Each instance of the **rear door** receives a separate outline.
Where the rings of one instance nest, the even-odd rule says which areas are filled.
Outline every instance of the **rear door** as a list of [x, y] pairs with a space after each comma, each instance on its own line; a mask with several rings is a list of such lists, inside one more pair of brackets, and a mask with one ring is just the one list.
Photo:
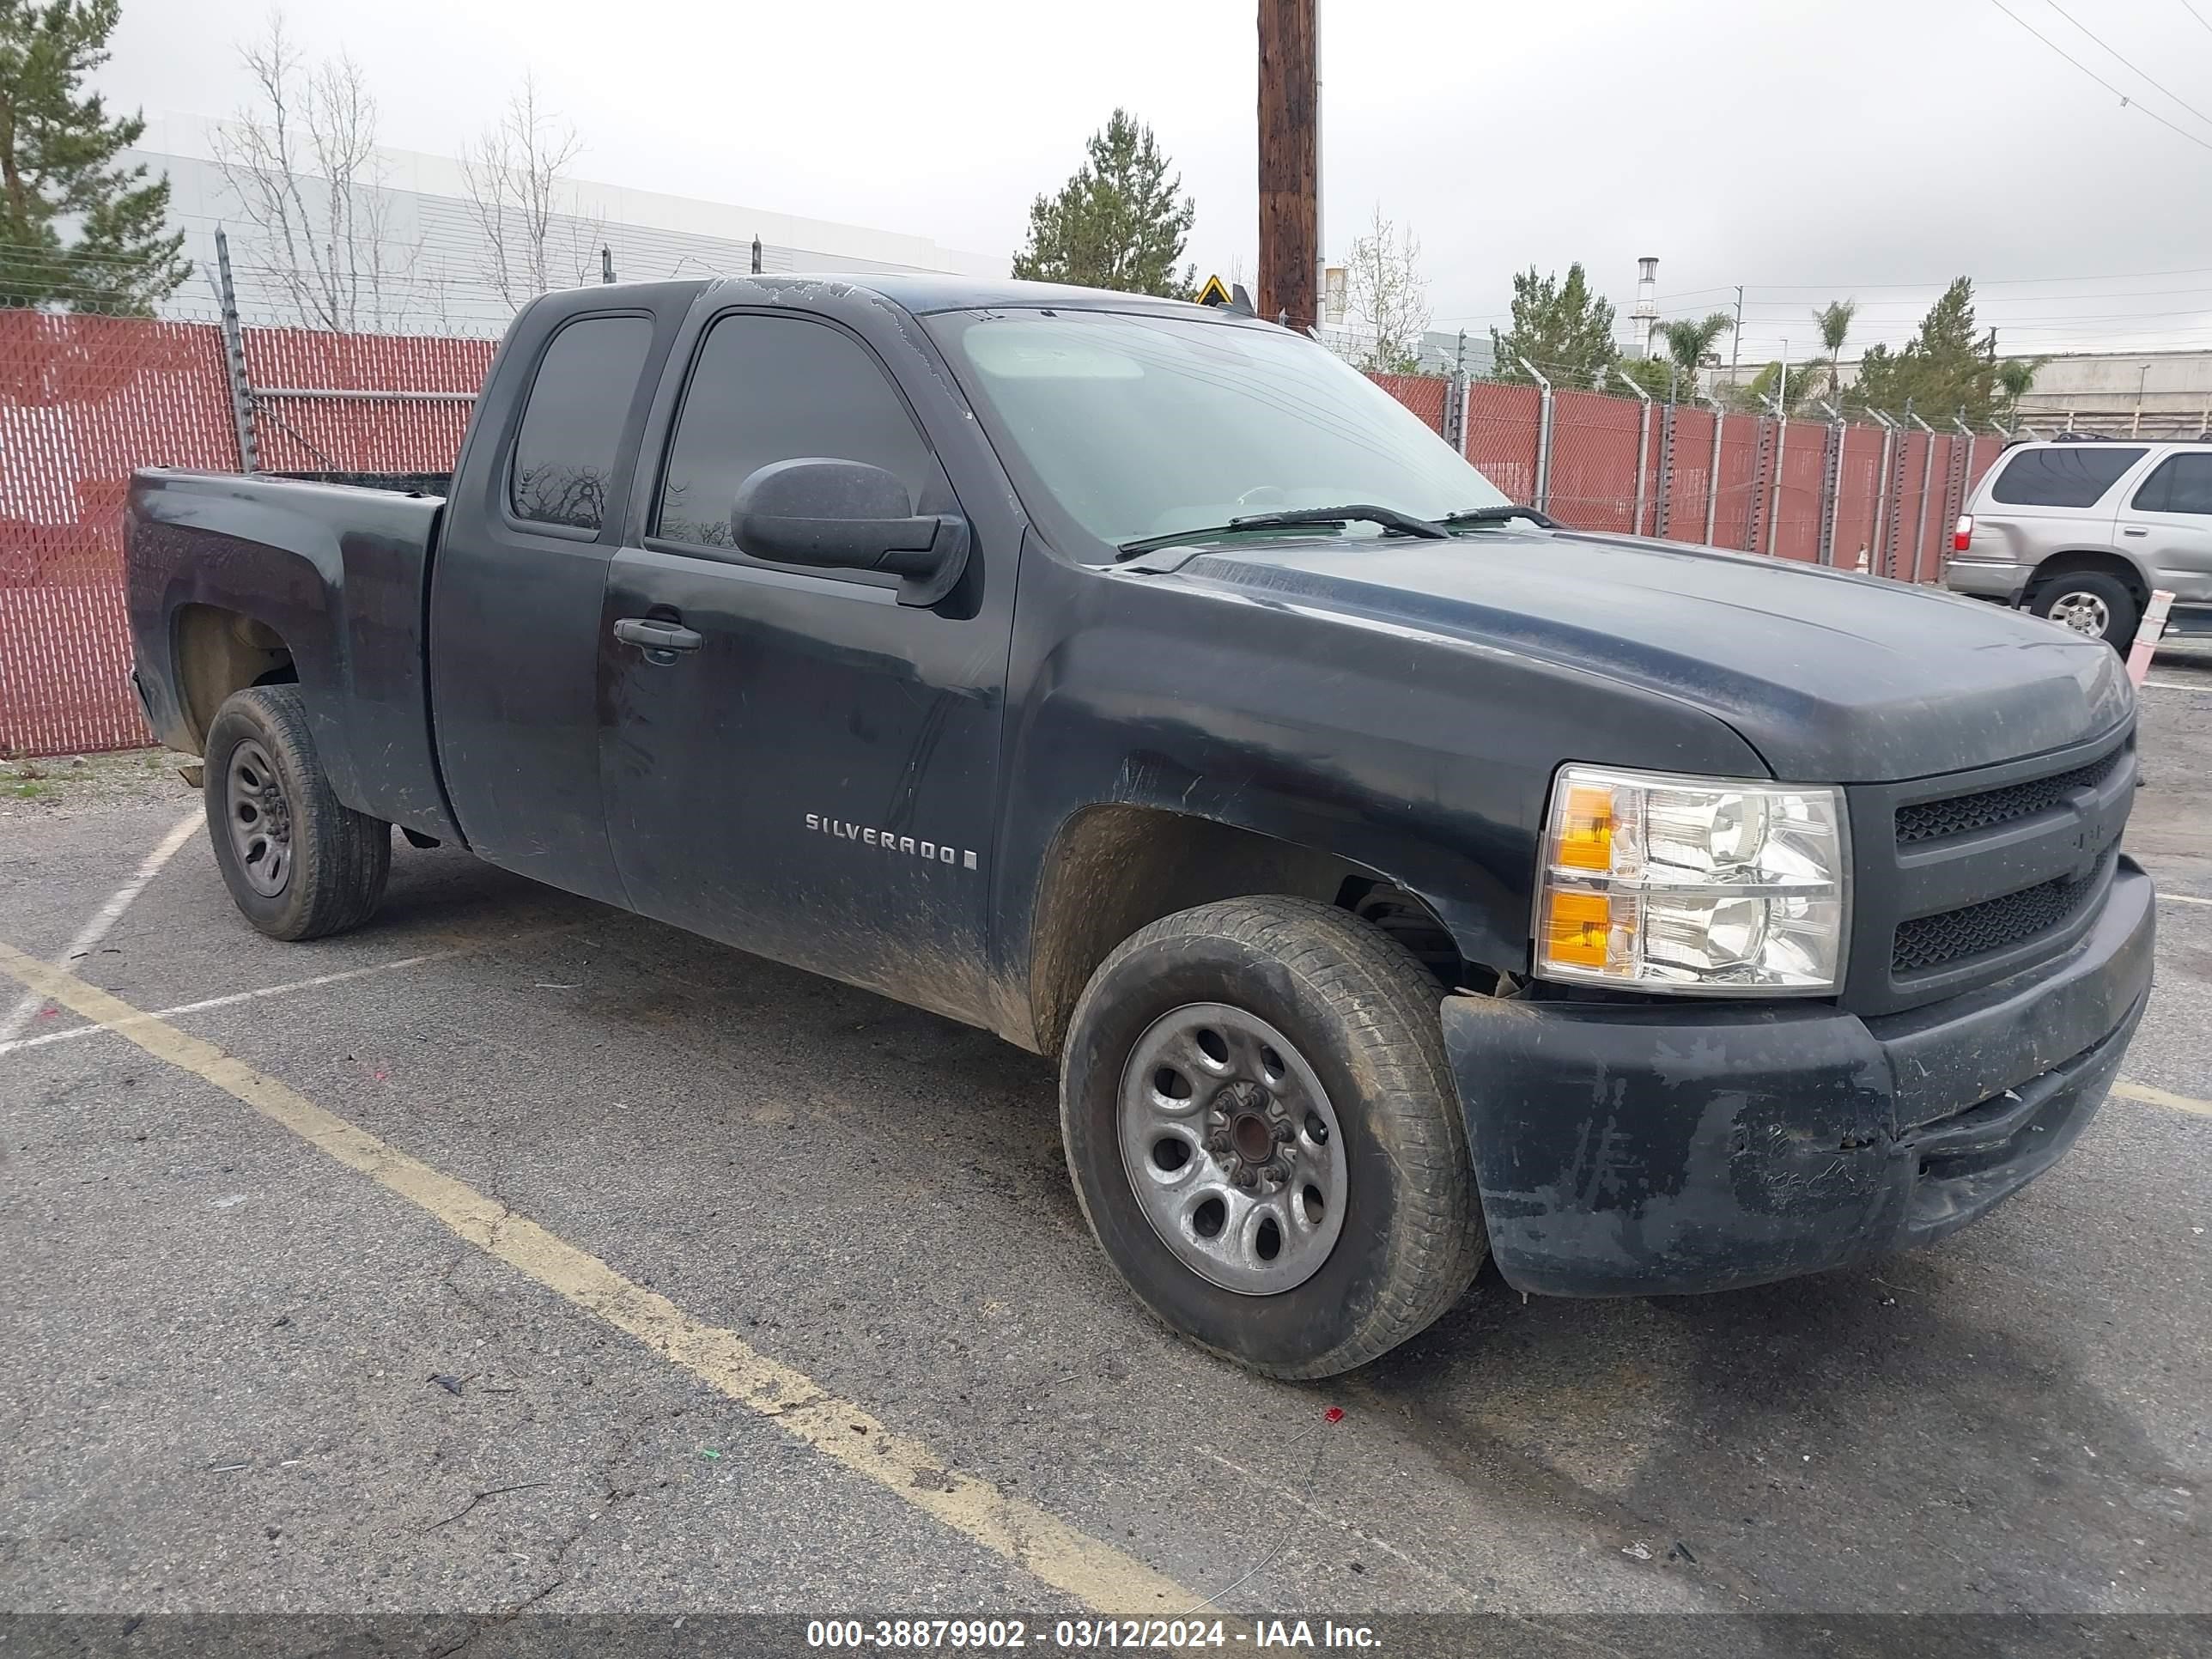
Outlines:
[[2212, 452], [2168, 454], [2137, 486], [2118, 516], [2121, 546], [2144, 563], [2154, 589], [2166, 589], [2185, 602], [2212, 599]]
[[[645, 383], [656, 326], [650, 311], [619, 307], [594, 312], [562, 301], [540, 301], [517, 326], [486, 395], [491, 424], [471, 431], [432, 572], [429, 647], [434, 735], [450, 804], [471, 849], [493, 864], [588, 896], [619, 903], [624, 897], [606, 838], [598, 768], [597, 656], [604, 592], [636, 441], [651, 388]], [[517, 409], [500, 397], [514, 356], [527, 380]]]
[[969, 513], [974, 540], [968, 572], [948, 600], [928, 610], [896, 604], [895, 578], [770, 564], [733, 545], [729, 515], [739, 483], [761, 465], [807, 456], [848, 459], [883, 467], [905, 483], [916, 512], [963, 512], [945, 465], [882, 356], [841, 322], [789, 307], [708, 315], [677, 346], [652, 436], [665, 434], [664, 462], [640, 476], [637, 540], [613, 558], [601, 631], [601, 764], [612, 852], [634, 908], [744, 948], [981, 1024], [989, 1007], [985, 974], [991, 848], [998, 806], [998, 757], [1017, 530]]

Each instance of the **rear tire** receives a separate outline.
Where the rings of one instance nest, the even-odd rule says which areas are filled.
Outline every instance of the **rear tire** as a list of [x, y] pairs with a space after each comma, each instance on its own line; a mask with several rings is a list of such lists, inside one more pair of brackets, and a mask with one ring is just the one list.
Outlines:
[[2124, 656], [2131, 647], [2140, 620], [2140, 608], [2124, 582], [2104, 571], [2085, 570], [2063, 574], [2043, 583], [2029, 606], [2033, 614], [2060, 623], [2088, 637], [2102, 638]]
[[283, 684], [245, 689], [225, 700], [210, 726], [204, 753], [204, 800], [218, 866], [239, 909], [257, 929], [272, 938], [297, 941], [322, 937], [357, 927], [373, 914], [385, 890], [390, 863], [390, 824], [349, 809], [337, 799], [317, 757], [297, 687]]
[[1487, 1254], [1462, 1120], [1440, 1035], [1438, 984], [1397, 941], [1342, 910], [1308, 900], [1265, 896], [1206, 904], [1152, 923], [1114, 951], [1094, 975], [1073, 1012], [1062, 1066], [1062, 1125], [1070, 1170], [1082, 1208], [1112, 1267], [1156, 1317], [1210, 1351], [1267, 1375], [1292, 1379], [1329, 1376], [1368, 1362], [1425, 1329], [1464, 1293]]

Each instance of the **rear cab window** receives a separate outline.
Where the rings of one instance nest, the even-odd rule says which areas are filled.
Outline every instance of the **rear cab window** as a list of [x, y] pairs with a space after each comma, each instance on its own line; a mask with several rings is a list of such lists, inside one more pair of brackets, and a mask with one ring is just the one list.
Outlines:
[[2021, 450], [2007, 461], [1990, 487], [1990, 500], [2007, 505], [2076, 508], [2092, 507], [2148, 453], [2144, 447], [2083, 444], [2079, 446]]
[[517, 437], [509, 479], [509, 507], [518, 520], [597, 532], [604, 523], [625, 422], [651, 345], [653, 324], [643, 315], [586, 316], [563, 325], [547, 346], [532, 380]]

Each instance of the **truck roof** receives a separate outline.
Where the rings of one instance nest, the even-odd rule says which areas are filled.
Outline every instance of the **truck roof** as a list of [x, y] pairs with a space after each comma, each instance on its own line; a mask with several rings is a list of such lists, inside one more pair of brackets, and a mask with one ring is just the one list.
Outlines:
[[566, 292], [602, 301], [627, 289], [652, 288], [664, 294], [688, 287], [696, 295], [714, 288], [735, 299], [748, 291], [779, 296], [824, 289], [873, 295], [914, 314], [975, 309], [1058, 307], [1156, 313], [1223, 319], [1233, 314], [1223, 309], [1139, 294], [1052, 283], [930, 273], [820, 272], [725, 276], [659, 283], [614, 284], [611, 291], [597, 287]]

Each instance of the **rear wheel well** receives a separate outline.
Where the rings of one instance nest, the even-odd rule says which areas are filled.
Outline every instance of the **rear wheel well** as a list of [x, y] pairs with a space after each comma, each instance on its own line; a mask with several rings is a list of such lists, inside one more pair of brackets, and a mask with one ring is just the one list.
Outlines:
[[2150, 590], [2140, 570], [2127, 560], [2114, 554], [2087, 550], [2076, 550], [2053, 554], [2039, 565], [2022, 596], [2022, 604], [2031, 607], [2053, 583], [2069, 575], [2089, 571], [2109, 575], [2122, 582], [2134, 599], [2139, 612], [2148, 605]]
[[1427, 904], [1379, 872], [1349, 860], [1239, 827], [1153, 807], [1115, 804], [1086, 808], [1064, 824], [1048, 854], [1035, 903], [1030, 944], [1030, 1018], [1037, 1051], [1057, 1054], [1076, 1003], [1093, 972], [1115, 948], [1152, 921], [1218, 900], [1267, 894], [1307, 897], [1348, 909], [1405, 944], [1443, 986], [1488, 983], [1495, 975], [1462, 960], [1449, 933]]
[[296, 666], [290, 648], [276, 630], [258, 620], [225, 608], [194, 604], [179, 608], [174, 623], [173, 675], [194, 753], [204, 753], [205, 737], [218, 709], [232, 694], [252, 686], [297, 682]]

